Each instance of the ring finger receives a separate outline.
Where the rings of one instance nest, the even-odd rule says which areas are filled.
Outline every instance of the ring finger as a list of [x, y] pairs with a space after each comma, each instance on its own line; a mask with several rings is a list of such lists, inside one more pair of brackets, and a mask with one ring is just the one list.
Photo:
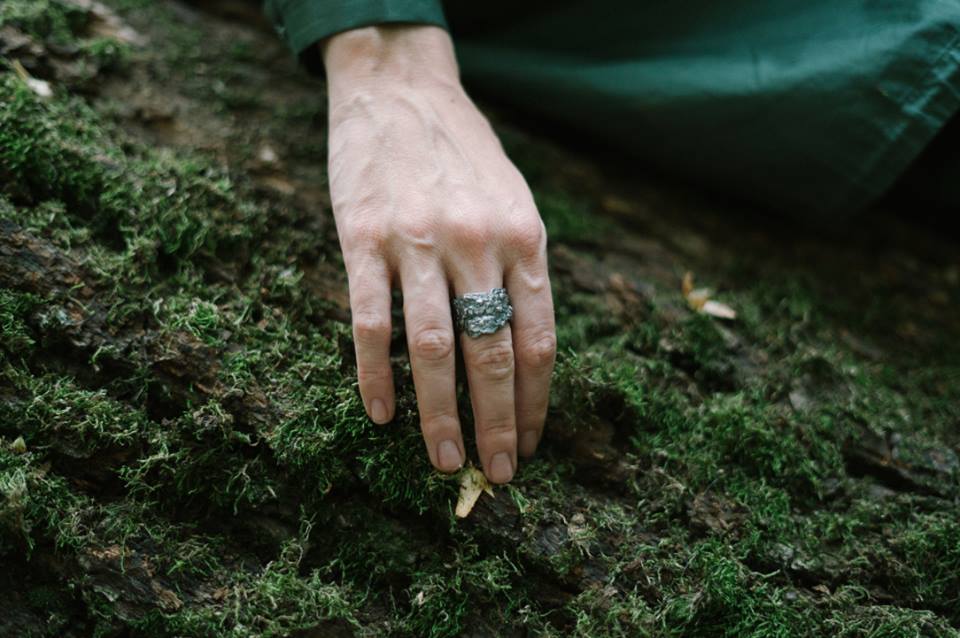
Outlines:
[[[478, 452], [486, 477], [493, 483], [506, 483], [513, 477], [517, 464], [517, 440], [514, 390], [514, 354], [509, 324], [492, 334], [471, 337], [465, 333], [460, 336], [475, 423]], [[486, 292], [502, 286], [502, 271], [492, 269], [454, 275], [455, 294], [459, 296], [474, 292]]]

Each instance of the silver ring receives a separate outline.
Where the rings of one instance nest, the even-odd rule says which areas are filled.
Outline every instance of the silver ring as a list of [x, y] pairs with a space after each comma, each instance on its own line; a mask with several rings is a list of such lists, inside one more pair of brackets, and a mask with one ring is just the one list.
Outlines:
[[469, 293], [456, 297], [452, 301], [454, 320], [456, 328], [474, 338], [487, 334], [493, 334], [509, 323], [513, 315], [513, 308], [510, 302], [509, 296], [505, 288], [494, 288], [488, 293]]

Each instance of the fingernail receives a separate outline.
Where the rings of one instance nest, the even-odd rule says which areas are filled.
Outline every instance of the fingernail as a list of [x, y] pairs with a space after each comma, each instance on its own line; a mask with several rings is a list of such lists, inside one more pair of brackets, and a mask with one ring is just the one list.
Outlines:
[[388, 420], [388, 414], [386, 406], [383, 400], [377, 398], [372, 400], [370, 407], [370, 415], [373, 421], [379, 424], [385, 424]]
[[524, 456], [532, 456], [536, 449], [539, 437], [536, 432], [531, 430], [521, 433], [519, 440], [519, 453]]
[[496, 453], [492, 458], [489, 469], [489, 479], [496, 483], [505, 483], [510, 481], [514, 473], [514, 469], [510, 455], [504, 452]]
[[441, 469], [445, 471], [453, 471], [459, 469], [462, 465], [462, 458], [458, 446], [451, 440], [444, 440], [439, 444], [437, 452], [438, 459], [438, 463]]

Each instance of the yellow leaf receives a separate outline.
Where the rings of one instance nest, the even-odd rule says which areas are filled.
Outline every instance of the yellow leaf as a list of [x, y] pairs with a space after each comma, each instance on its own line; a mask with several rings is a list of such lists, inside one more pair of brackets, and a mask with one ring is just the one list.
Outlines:
[[464, 518], [469, 515], [482, 492], [485, 492], [492, 497], [493, 493], [491, 486], [482, 472], [477, 468], [471, 465], [466, 467], [461, 471], [459, 496], [455, 512], [456, 516], [460, 518]]
[[53, 91], [49, 83], [43, 80], [33, 78], [18, 60], [14, 59], [12, 65], [15, 72], [26, 85], [36, 94], [42, 98], [48, 98], [53, 95]]
[[711, 291], [708, 289], [704, 288], [700, 288], [691, 291], [686, 297], [689, 306], [694, 310], [701, 311], [707, 302], [708, 304]]
[[27, 447], [24, 439], [22, 436], [18, 436], [16, 439], [11, 442], [10, 447], [11, 451], [16, 454], [22, 454], [27, 451]]
[[700, 310], [704, 313], [719, 318], [732, 320], [736, 318], [736, 312], [729, 306], [723, 303], [707, 299]]
[[692, 272], [688, 271], [684, 275], [682, 283], [682, 292], [685, 297], [689, 297], [690, 293], [694, 290], [693, 276]]
[[694, 310], [717, 318], [731, 320], [736, 318], [736, 313], [729, 305], [719, 302], [710, 299], [712, 291], [706, 288], [694, 288], [693, 274], [689, 271], [685, 273], [682, 284], [682, 292], [690, 308]]

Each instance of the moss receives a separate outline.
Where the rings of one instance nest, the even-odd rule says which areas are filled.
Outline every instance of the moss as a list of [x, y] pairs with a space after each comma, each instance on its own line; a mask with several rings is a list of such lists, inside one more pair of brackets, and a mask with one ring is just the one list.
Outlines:
[[409, 598], [409, 611], [404, 619], [401, 631], [402, 635], [421, 636], [432, 638], [452, 638], [463, 634], [467, 627], [470, 612], [476, 608], [496, 601], [498, 608], [494, 612], [494, 626], [505, 621], [517, 612], [520, 603], [515, 580], [518, 574], [517, 566], [505, 555], [477, 556], [477, 548], [468, 546], [462, 553], [456, 553], [442, 568], [435, 571], [415, 573], [411, 584], [407, 591]]
[[[832, 295], [833, 273], [779, 265], [751, 248], [750, 232], [729, 240], [737, 259], [672, 255], [595, 254], [606, 232], [632, 232], [594, 214], [606, 190], [573, 187], [558, 165], [566, 157], [529, 136], [509, 131], [503, 140], [531, 183], [552, 240], [606, 277], [614, 267], [644, 283], [643, 299], [629, 312], [612, 312], [608, 295], [565, 271], [554, 276], [560, 347], [546, 436], [539, 457], [522, 463], [514, 483], [481, 500], [466, 522], [452, 517], [458, 480], [433, 471], [424, 452], [410, 371], [397, 338], [394, 353], [398, 416], [386, 427], [369, 423], [357, 392], [350, 331], [337, 298], [343, 292], [315, 264], [341, 265], [327, 203], [305, 192], [277, 199], [239, 168], [262, 140], [279, 150], [291, 181], [323, 184], [316, 168], [317, 107], [301, 97], [269, 106], [279, 124], [254, 132], [267, 105], [249, 97], [291, 87], [320, 101], [323, 88], [281, 71], [256, 33], [230, 23], [180, 20], [163, 3], [123, 0], [115, 4], [152, 37], [150, 50], [135, 54], [109, 40], [92, 40], [67, 3], [18, 0], [0, 4], [0, 19], [48, 42], [73, 42], [79, 64], [124, 70], [159, 91], [175, 91], [190, 115], [177, 124], [217, 145], [217, 155], [160, 145], [111, 110], [109, 95], [89, 101], [60, 86], [52, 100], [40, 100], [9, 71], [0, 72], [0, 215], [76, 261], [95, 296], [82, 309], [103, 333], [88, 345], [53, 318], [64, 301], [0, 288], [0, 558], [21, 565], [78, 565], [93, 552], [117, 546], [125, 560], [143, 559], [183, 606], [146, 605], [133, 615], [103, 594], [103, 583], [72, 567], [40, 598], [74, 599], [103, 635], [188, 636], [384, 635], [441, 637], [475, 633], [600, 636], [956, 635], [958, 581], [957, 476], [948, 469], [960, 407], [955, 334], [939, 323], [928, 349], [887, 348], [876, 332], [882, 304], [870, 303], [870, 317], [857, 319], [858, 294]], [[864, 430], [898, 441], [904, 463], [921, 465], [933, 450], [943, 462], [894, 489], [848, 467], [843, 446]], [[739, 319], [724, 323], [686, 310], [673, 271], [698, 259], [691, 267], [723, 283]], [[460, 392], [467, 442], [473, 440], [465, 393]], [[133, 566], [116, 578], [136, 583]]]
[[12, 25], [36, 37], [62, 44], [70, 44], [82, 33], [89, 23], [89, 13], [80, 4], [55, 0], [6, 0], [0, 7], [0, 25]]
[[186, 609], [173, 613], [151, 613], [131, 624], [134, 629], [148, 635], [175, 635], [201, 638], [212, 635], [227, 636], [246, 636], [253, 632], [259, 636], [279, 638], [300, 632], [319, 631], [339, 626], [348, 630], [358, 625], [353, 615], [357, 598], [348, 587], [342, 587], [325, 580], [318, 570], [303, 576], [298, 571], [304, 551], [302, 539], [289, 542], [282, 549], [279, 556], [261, 571], [253, 573], [238, 572], [233, 579], [224, 584], [222, 605]]
[[92, 391], [79, 388], [72, 379], [51, 375], [37, 377], [18, 373], [9, 368], [3, 376], [17, 394], [20, 400], [0, 406], [0, 418], [7, 423], [16, 423], [17, 431], [26, 439], [28, 446], [40, 449], [52, 449], [63, 455], [73, 458], [87, 459], [110, 446], [128, 445], [139, 439], [145, 429], [146, 420], [143, 414], [109, 398], [104, 390]]
[[30, 312], [40, 306], [41, 300], [33, 295], [19, 293], [6, 289], [0, 288], [0, 347], [10, 355], [22, 354], [30, 349], [35, 343], [32, 332], [25, 321]]
[[422, 511], [433, 508], [446, 508], [446, 503], [457, 487], [450, 480], [433, 471], [425, 455], [418, 420], [409, 397], [401, 399], [394, 422], [386, 426], [376, 426], [367, 418], [353, 378], [337, 374], [343, 365], [337, 348], [328, 338], [316, 335], [312, 338], [293, 337], [286, 352], [276, 354], [285, 361], [286, 370], [275, 378], [275, 388], [283, 389], [285, 418], [268, 434], [269, 443], [280, 461], [294, 471], [303, 473], [317, 490], [326, 492], [346, 482], [353, 468], [375, 494], [389, 503], [396, 503]]
[[0, 78], [0, 171], [3, 177], [5, 194], [16, 202], [38, 203], [48, 199], [59, 199], [83, 216], [96, 213], [110, 219], [121, 213], [115, 208], [101, 206], [101, 197], [108, 193], [114, 197], [111, 186], [115, 179], [109, 156], [99, 156], [93, 149], [105, 134], [93, 124], [96, 118], [82, 102], [75, 100], [44, 102], [16, 77], [9, 73]]
[[111, 73], [124, 70], [129, 63], [132, 53], [129, 45], [108, 37], [98, 37], [83, 43], [83, 54], [95, 67], [99, 73]]
[[948, 619], [954, 623], [960, 622], [960, 522], [955, 517], [938, 513], [916, 515], [894, 534], [894, 551], [898, 560], [894, 569], [894, 581], [908, 600], [917, 604], [942, 610]]
[[28, 556], [41, 541], [52, 540], [58, 547], [75, 549], [82, 545], [85, 532], [83, 521], [75, 515], [91, 505], [88, 500], [73, 491], [62, 477], [50, 475], [35, 452], [17, 453], [12, 451], [9, 438], [0, 437], [0, 550], [4, 554], [11, 552], [16, 556]]
[[[4, 178], [6, 194], [13, 202], [34, 205], [53, 201], [64, 203], [63, 216], [91, 229], [100, 240], [122, 252], [122, 259], [107, 262], [104, 274], [113, 278], [128, 277], [130, 282], [148, 282], [151, 275], [158, 275], [156, 261], [164, 256], [186, 259], [203, 249], [207, 253], [236, 250], [262, 229], [266, 217], [249, 203], [236, 203], [229, 177], [203, 160], [177, 157], [161, 152], [130, 155], [109, 139], [109, 129], [81, 102], [74, 99], [42, 101], [13, 76], [7, 74], [0, 83], [0, 173]], [[152, 265], [153, 272], [143, 272], [144, 265]]]
[[809, 633], [816, 625], [802, 611], [796, 601], [796, 593], [791, 601], [790, 591], [749, 578], [742, 564], [718, 541], [708, 541], [699, 545], [691, 555], [690, 568], [697, 578], [694, 591], [671, 602], [664, 617], [667, 622], [683, 628], [682, 636], [789, 636]]
[[[593, 587], [579, 594], [568, 605], [568, 611], [573, 620], [573, 627], [568, 635], [585, 636], [606, 636], [622, 638], [653, 635], [650, 628], [656, 625], [654, 613], [642, 597], [632, 592], [622, 594], [599, 587]], [[563, 635], [565, 634], [547, 629], [545, 635]]]

